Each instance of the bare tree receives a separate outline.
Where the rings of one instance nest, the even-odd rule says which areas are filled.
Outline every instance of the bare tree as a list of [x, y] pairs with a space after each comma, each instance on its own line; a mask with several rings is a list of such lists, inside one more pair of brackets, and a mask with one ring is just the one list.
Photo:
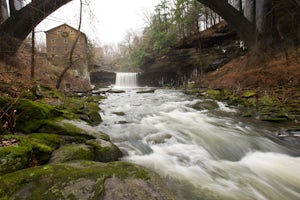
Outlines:
[[56, 88], [59, 89], [62, 81], [66, 73], [69, 69], [73, 67], [73, 66], [76, 61], [73, 56], [75, 49], [81, 34], [80, 29], [81, 31], [82, 17], [83, 4], [82, 0], [80, 0], [80, 7], [79, 22], [77, 30], [77, 35], [75, 40], [71, 48], [69, 55], [69, 61], [68, 66], [64, 68], [64, 69], [60, 75], [56, 84]]

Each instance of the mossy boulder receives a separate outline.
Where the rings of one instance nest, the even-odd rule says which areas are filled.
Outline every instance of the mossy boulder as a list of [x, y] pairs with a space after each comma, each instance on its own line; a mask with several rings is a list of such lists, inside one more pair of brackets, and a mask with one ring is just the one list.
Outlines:
[[88, 160], [92, 161], [94, 158], [94, 152], [93, 147], [87, 145], [81, 144], [70, 144], [72, 145], [67, 145], [63, 146], [57, 150], [53, 152], [52, 156], [49, 162], [53, 164], [61, 163], [69, 161], [78, 160]]
[[119, 148], [114, 144], [108, 141], [98, 138], [93, 140], [89, 140], [85, 143], [93, 147], [95, 152], [95, 161], [105, 162], [116, 161], [123, 155]]
[[257, 92], [252, 90], [248, 90], [246, 91], [242, 94], [242, 98], [249, 98], [253, 97], [257, 95], [256, 93]]
[[101, 97], [90, 97], [86, 98], [72, 97], [65, 97], [63, 101], [62, 109], [66, 109], [70, 111], [70, 112], [75, 114], [78, 118], [83, 120], [94, 126], [99, 124], [103, 121], [99, 113], [100, 110], [98, 102], [103, 98]]
[[16, 130], [18, 130], [27, 133], [35, 132], [45, 123], [45, 119], [50, 119], [58, 117], [62, 115], [62, 112], [57, 109], [56, 107], [38, 102], [31, 101], [26, 99], [22, 99], [18, 100], [15, 107], [17, 119], [16, 122]]
[[60, 135], [69, 136], [80, 137], [78, 138], [92, 139], [96, 138], [92, 133], [80, 128], [73, 123], [72, 121], [66, 120], [60, 120], [62, 121], [54, 120], [48, 120], [41, 128], [40, 126], [39, 132], [48, 133], [54, 133]]
[[227, 100], [231, 97], [229, 96], [232, 96], [232, 92], [229, 90], [225, 90], [213, 89], [209, 89], [206, 91], [206, 95], [210, 98], [218, 100]]
[[100, 124], [102, 121], [102, 119], [99, 113], [99, 105], [97, 103], [91, 102], [89, 102], [85, 104], [84, 111], [88, 117], [88, 118], [87, 122], [94, 126]]
[[167, 189], [163, 181], [154, 173], [140, 166], [123, 162], [119, 162], [103, 163], [87, 161], [73, 161], [75, 162], [53, 165], [49, 165], [22, 170], [17, 172], [5, 175], [0, 180], [0, 199], [6, 200], [11, 199], [22, 199], [26, 200], [39, 199], [57, 200], [58, 199], [65, 200], [69, 199], [110, 200], [115, 199], [122, 200], [129, 199], [134, 200], [147, 199], [168, 200], [175, 199], [173, 194]]
[[73, 137], [75, 143], [77, 139], [79, 144], [80, 143], [87, 141], [85, 140], [100, 138], [104, 140], [110, 141], [110, 139], [108, 135], [104, 133], [99, 131], [95, 128], [91, 126], [84, 121], [80, 120], [47, 120], [45, 124], [41, 126], [39, 130], [37, 131], [44, 133], [53, 133], [62, 136], [68, 136]]
[[199, 89], [195, 89], [197, 88], [193, 89], [190, 89], [184, 90], [184, 93], [188, 95], [198, 95], [200, 93]]
[[33, 152], [31, 143], [28, 139], [22, 136], [12, 135], [4, 135], [6, 136], [1, 136], [2, 138], [7, 139], [14, 138], [18, 140], [19, 142], [17, 144], [5, 147], [0, 147], [0, 175], [13, 172], [18, 170], [23, 169], [29, 166]]
[[281, 102], [278, 100], [279, 99], [273, 96], [266, 95], [264, 96], [263, 96], [258, 99], [258, 103], [262, 106], [266, 106], [275, 107], [281, 106]]
[[217, 102], [208, 100], [206, 101], [201, 101], [196, 103], [191, 106], [193, 108], [196, 110], [213, 110], [219, 108], [219, 106]]
[[41, 133], [38, 133], [34, 134], [30, 134], [28, 137], [32, 146], [33, 150], [34, 157], [42, 164], [47, 162], [50, 159], [52, 152], [58, 148], [59, 148], [61, 141], [60, 137], [58, 135], [54, 134], [47, 134]]

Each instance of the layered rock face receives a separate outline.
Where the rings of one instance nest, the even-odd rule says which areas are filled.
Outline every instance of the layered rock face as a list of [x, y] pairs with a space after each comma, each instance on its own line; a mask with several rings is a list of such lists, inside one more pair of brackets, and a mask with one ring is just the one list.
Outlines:
[[168, 85], [175, 86], [185, 84], [206, 73], [217, 69], [236, 57], [242, 54], [244, 50], [243, 42], [239, 40], [235, 32], [231, 31], [225, 22], [221, 22], [221, 23], [205, 31], [199, 33], [183, 41], [176, 46], [170, 47], [170, 50], [165, 54], [147, 63], [143, 67], [144, 73], [141, 74], [139, 78], [139, 84], [142, 86], [159, 86]]

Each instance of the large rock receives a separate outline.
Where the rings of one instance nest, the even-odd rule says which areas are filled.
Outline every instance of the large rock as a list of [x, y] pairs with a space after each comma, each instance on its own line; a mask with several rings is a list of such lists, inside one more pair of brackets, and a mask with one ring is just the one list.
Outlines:
[[16, 199], [33, 200], [31, 199], [65, 200], [69, 199], [110, 200], [116, 199], [121, 200], [143, 200], [147, 199], [168, 200], [175, 199], [172, 193], [166, 187], [163, 181], [154, 173], [142, 167], [128, 163], [122, 162], [102, 163], [86, 161], [75, 161], [75, 162], [31, 168], [2, 176], [0, 180], [0, 199]]
[[92, 161], [94, 157], [94, 152], [92, 147], [87, 145], [81, 144], [70, 144], [72, 145], [67, 145], [63, 146], [54, 152], [53, 153], [51, 158], [50, 161], [51, 164], [63, 163], [64, 162], [76, 160], [88, 160]]
[[190, 106], [196, 110], [213, 110], [219, 108], [219, 104], [218, 106], [217, 102], [209, 100], [204, 101], [198, 102]]
[[38, 165], [40, 164], [44, 164], [49, 161], [53, 151], [59, 147], [61, 140], [59, 136], [54, 134], [49, 134], [38, 133], [34, 134], [30, 134], [28, 137], [19, 135], [9, 135], [1, 136], [0, 139], [4, 141], [9, 141], [13, 140], [16, 142], [10, 144], [6, 146], [0, 147], [0, 175], [13, 172], [19, 170], [32, 166]]
[[109, 141], [104, 140], [99, 138], [96, 139], [87, 141], [86, 144], [93, 146], [95, 153], [95, 158], [94, 156], [95, 161], [105, 162], [116, 161], [123, 155], [119, 148], [114, 144]]
[[105, 140], [109, 140], [109, 136], [101, 132], [87, 124], [83, 121], [79, 120], [59, 120], [61, 121], [56, 120], [52, 120], [52, 121], [48, 120], [45, 124], [40, 127], [39, 132], [48, 133], [54, 133], [60, 135], [66, 136], [70, 136], [74, 137], [78, 139], [82, 142], [82, 140], [86, 140], [100, 138]]
[[14, 139], [18, 140], [18, 143], [14, 145], [4, 147], [0, 147], [0, 176], [4, 174], [16, 171], [28, 167], [32, 156], [32, 146], [30, 142], [27, 138], [20, 136], [12, 135], [8, 135], [1, 138], [8, 140], [13, 138]]
[[58, 148], [59, 148], [61, 141], [60, 137], [58, 135], [54, 134], [47, 134], [41, 133], [37, 133], [35, 134], [30, 134], [28, 137], [32, 146], [34, 157], [40, 164], [44, 164], [44, 163], [48, 162], [52, 154], [52, 152]]

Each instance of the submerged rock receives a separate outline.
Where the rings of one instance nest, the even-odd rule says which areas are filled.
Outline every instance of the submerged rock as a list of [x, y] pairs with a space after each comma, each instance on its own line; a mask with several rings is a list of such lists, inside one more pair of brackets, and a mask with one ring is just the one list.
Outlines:
[[158, 175], [140, 166], [123, 162], [119, 162], [103, 163], [87, 161], [73, 161], [75, 162], [31, 168], [2, 176], [0, 180], [0, 199], [32, 199], [65, 200], [70, 199], [111, 200], [115, 199], [122, 200], [129, 199], [134, 200], [147, 199], [168, 200], [175, 199], [173, 194], [168, 190]]
[[115, 112], [111, 113], [119, 116], [123, 116], [127, 115], [123, 112]]
[[125, 93], [127, 91], [121, 90], [112, 89], [112, 90], [107, 91], [110, 93]]
[[136, 93], [140, 94], [145, 93], [154, 93], [155, 91], [155, 89], [151, 89], [149, 90], [145, 90], [137, 91]]
[[214, 101], [206, 100], [208, 101], [204, 101], [198, 102], [192, 105], [191, 107], [195, 109], [196, 110], [211, 110], [219, 108], [219, 105]]

